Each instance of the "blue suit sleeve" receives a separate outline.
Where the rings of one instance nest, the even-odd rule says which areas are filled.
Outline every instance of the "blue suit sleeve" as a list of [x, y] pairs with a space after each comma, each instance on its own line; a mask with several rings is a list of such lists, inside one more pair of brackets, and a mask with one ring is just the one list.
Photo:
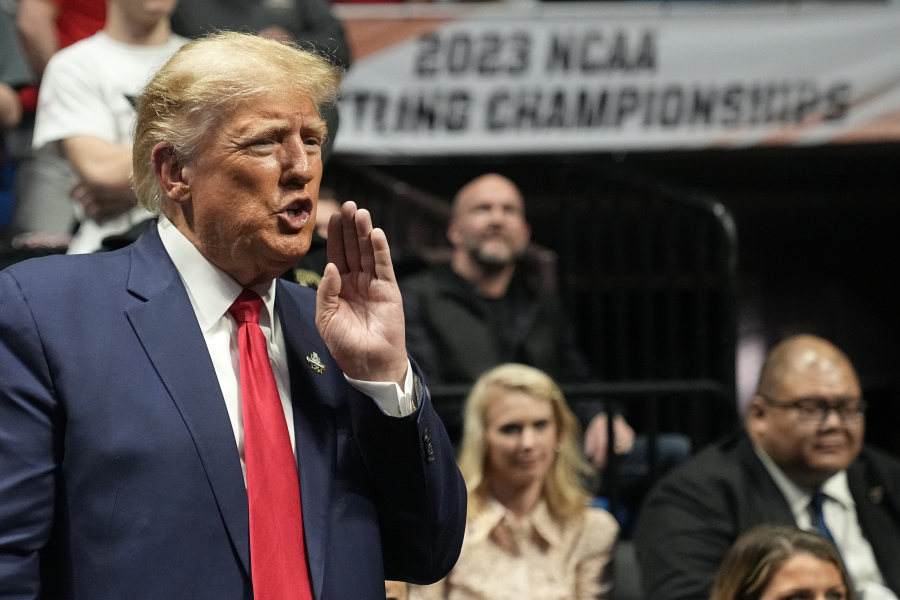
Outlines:
[[60, 411], [54, 394], [50, 371], [43, 350], [37, 326], [23, 293], [14, 277], [7, 271], [0, 274], [0, 398], [0, 598], [37, 598], [41, 595], [40, 572], [40, 557], [51, 536], [54, 513], [57, 474], [61, 456], [61, 444], [57, 438], [61, 428]]
[[453, 450], [443, 425], [432, 407], [427, 390], [423, 385], [418, 408], [413, 414], [399, 418], [386, 416], [367, 397], [351, 403], [351, 419], [363, 459], [375, 484], [386, 578], [420, 584], [434, 583], [449, 573], [458, 558], [464, 534], [466, 514], [466, 488], [455, 461]]

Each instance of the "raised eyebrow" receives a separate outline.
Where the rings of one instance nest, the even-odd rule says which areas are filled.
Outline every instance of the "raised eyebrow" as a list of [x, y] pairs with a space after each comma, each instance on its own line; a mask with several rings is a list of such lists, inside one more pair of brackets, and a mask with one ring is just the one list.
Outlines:
[[271, 121], [258, 126], [252, 126], [239, 133], [240, 139], [245, 140], [250, 140], [270, 136], [274, 134], [280, 133], [289, 129], [289, 123], [286, 121]]
[[304, 128], [306, 136], [310, 133], [317, 135], [323, 139], [325, 139], [327, 132], [327, 124], [322, 118], [315, 118], [304, 124]]
[[779, 598], [788, 598], [797, 597], [808, 598], [812, 596], [809, 592], [809, 590], [803, 587], [799, 588], [793, 589], [786, 591], [779, 596]]

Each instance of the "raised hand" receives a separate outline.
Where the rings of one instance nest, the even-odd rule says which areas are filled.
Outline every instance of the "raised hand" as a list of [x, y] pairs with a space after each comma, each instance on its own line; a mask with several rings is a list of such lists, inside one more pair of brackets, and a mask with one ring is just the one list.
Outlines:
[[367, 381], [393, 381], [403, 386], [408, 365], [405, 343], [404, 319], [400, 293], [393, 270], [388, 243], [382, 229], [373, 229], [370, 214], [364, 209], [358, 210], [354, 202], [345, 202], [339, 213], [332, 215], [328, 225], [327, 266], [317, 292], [316, 323], [319, 332], [343, 372], [351, 378]]
[[[584, 436], [584, 450], [586, 455], [595, 468], [600, 469], [605, 468], [607, 461], [608, 440], [607, 419], [606, 413], [599, 413], [590, 422]], [[617, 455], [626, 454], [631, 451], [635, 440], [635, 432], [621, 415], [616, 415], [613, 422], [613, 429], [615, 445], [614, 451]]]

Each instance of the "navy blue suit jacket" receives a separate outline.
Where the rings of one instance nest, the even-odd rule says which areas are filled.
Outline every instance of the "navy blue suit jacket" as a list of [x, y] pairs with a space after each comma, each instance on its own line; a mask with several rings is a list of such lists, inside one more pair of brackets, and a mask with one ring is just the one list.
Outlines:
[[[131, 246], [114, 253], [39, 259], [18, 264], [0, 273], [0, 598], [252, 600], [247, 496], [233, 433], [215, 372], [185, 289], [154, 228]], [[349, 386], [314, 326], [314, 292], [279, 280], [276, 301], [288, 355], [305, 532], [313, 588], [317, 600], [384, 599], [383, 578], [432, 583], [453, 567], [463, 539], [466, 491], [445, 432], [424, 392], [417, 412], [405, 418], [386, 417], [369, 398]], [[314, 374], [304, 358], [315, 351], [327, 367], [323, 374]]]

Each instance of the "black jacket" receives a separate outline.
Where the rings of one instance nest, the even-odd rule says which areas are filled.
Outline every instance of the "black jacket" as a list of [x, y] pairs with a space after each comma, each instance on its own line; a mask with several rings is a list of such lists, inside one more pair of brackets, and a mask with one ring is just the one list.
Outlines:
[[505, 296], [497, 301], [480, 296], [471, 284], [447, 267], [439, 267], [416, 275], [401, 282], [404, 307], [408, 351], [432, 383], [467, 384], [474, 382], [484, 371], [506, 362], [518, 362], [539, 368], [559, 382], [583, 381], [589, 376], [586, 360], [577, 350], [558, 295], [535, 291], [518, 269]]
[[[757, 456], [747, 435], [743, 432], [731, 436], [702, 452], [659, 482], [648, 497], [641, 511], [637, 528], [636, 544], [647, 600], [707, 600], [719, 565], [727, 550], [740, 534], [754, 526], [766, 523], [794, 525], [795, 521], [787, 502]], [[848, 483], [856, 505], [858, 520], [863, 533], [871, 545], [886, 586], [900, 596], [900, 461], [874, 449], [864, 448], [848, 469]]]

